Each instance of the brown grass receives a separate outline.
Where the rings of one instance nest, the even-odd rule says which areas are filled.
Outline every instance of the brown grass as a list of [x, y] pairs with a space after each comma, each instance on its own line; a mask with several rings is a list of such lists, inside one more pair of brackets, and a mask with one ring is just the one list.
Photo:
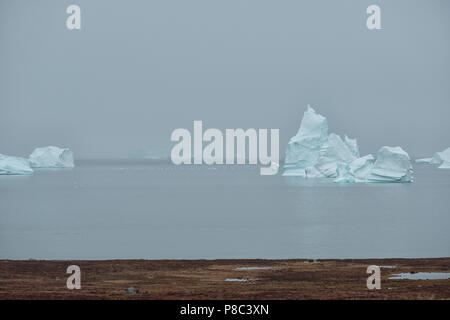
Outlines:
[[[450, 272], [450, 257], [437, 259], [385, 259], [363, 260], [321, 260], [314, 262], [303, 260], [123, 260], [101, 261], [21, 261], [0, 260], [0, 299], [7, 299], [450, 299], [450, 280], [388, 280], [390, 274], [404, 272]], [[381, 290], [368, 290], [366, 286], [366, 267], [372, 265], [396, 265], [395, 269], [381, 269]], [[66, 286], [67, 275], [66, 270], [70, 264], [80, 265], [82, 290], [68, 290]], [[268, 270], [256, 270], [236, 271], [235, 268], [244, 266], [272, 267]], [[228, 278], [255, 279], [245, 282], [224, 282]], [[133, 287], [139, 290], [140, 294], [126, 294], [125, 289]]]

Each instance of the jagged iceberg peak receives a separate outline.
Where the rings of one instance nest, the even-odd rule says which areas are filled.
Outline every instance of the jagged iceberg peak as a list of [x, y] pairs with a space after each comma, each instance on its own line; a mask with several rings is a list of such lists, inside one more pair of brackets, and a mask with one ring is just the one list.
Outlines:
[[327, 119], [323, 116], [315, 112], [315, 110], [308, 105], [307, 109], [304, 113], [299, 129], [296, 135], [291, 138], [288, 144], [286, 151], [284, 171], [283, 175], [293, 175], [306, 177], [306, 168], [314, 166], [319, 156], [319, 152], [322, 146], [328, 140], [328, 128]]
[[44, 147], [36, 148], [30, 156], [29, 159], [31, 167], [40, 168], [69, 168], [74, 167], [74, 159], [72, 151], [67, 148], [61, 148], [53, 146]]
[[301, 123], [299, 130], [295, 136], [290, 139], [296, 141], [307, 139], [312, 139], [320, 141], [325, 142], [328, 134], [328, 125], [327, 120], [323, 115], [317, 114], [315, 110], [309, 105], [308, 105], [303, 117]]
[[428, 158], [416, 159], [415, 162], [418, 163], [434, 164], [438, 164], [441, 165], [437, 168], [446, 169], [450, 169], [450, 147], [440, 152], [436, 152], [433, 156], [434, 157]]
[[384, 146], [378, 151], [377, 158], [371, 171], [367, 178], [368, 182], [413, 182], [413, 171], [409, 155], [400, 147], [392, 147]]
[[31, 168], [28, 160], [24, 158], [4, 155], [0, 153], [0, 175], [21, 175], [32, 174], [33, 172], [32, 168]]

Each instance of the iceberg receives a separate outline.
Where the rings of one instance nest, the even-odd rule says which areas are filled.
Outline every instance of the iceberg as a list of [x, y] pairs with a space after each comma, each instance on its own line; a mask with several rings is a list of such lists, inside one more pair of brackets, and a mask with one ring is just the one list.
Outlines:
[[450, 162], [450, 147], [440, 152], [436, 152], [433, 157], [431, 163], [438, 164], [440, 164], [444, 162]]
[[298, 133], [290, 139], [286, 151], [286, 157], [283, 176], [299, 176], [305, 178], [336, 178], [335, 182], [347, 183], [362, 182], [413, 182], [413, 171], [409, 156], [401, 147], [392, 147], [384, 146], [378, 152], [376, 161], [371, 154], [361, 157], [356, 139], [352, 139], [345, 135], [343, 140], [339, 135], [332, 133], [328, 134], [328, 126], [326, 117], [316, 113], [309, 105], [303, 116]]
[[0, 153], [0, 175], [24, 175], [33, 173], [33, 169], [31, 168], [28, 160], [24, 158], [4, 155]]
[[440, 152], [436, 152], [433, 156], [434, 157], [428, 158], [416, 159], [415, 161], [416, 163], [427, 164], [437, 164], [441, 165], [437, 168], [446, 169], [450, 169], [450, 147]]
[[328, 140], [328, 128], [327, 119], [323, 116], [315, 112], [315, 110], [308, 105], [307, 109], [304, 113], [299, 130], [295, 136], [291, 138], [287, 146], [285, 160], [284, 171], [283, 175], [288, 176], [299, 176], [306, 177], [306, 169], [315, 165], [319, 155], [322, 145]]
[[409, 155], [400, 147], [392, 147], [384, 146], [378, 151], [377, 158], [371, 171], [367, 178], [368, 182], [413, 182], [413, 171]]
[[337, 175], [335, 182], [342, 183], [369, 182], [413, 182], [413, 171], [409, 156], [401, 147], [393, 147], [383, 146], [378, 152], [376, 162], [371, 154], [356, 159], [347, 165], [342, 164], [338, 164]]
[[439, 164], [441, 165], [437, 168], [445, 169], [449, 169], [450, 167], [450, 147], [440, 152], [436, 152], [433, 157], [431, 163], [435, 164]]
[[371, 172], [373, 168], [374, 164], [374, 157], [370, 154], [363, 157], [358, 158], [354, 160], [348, 165], [339, 164], [337, 172], [337, 179], [334, 181], [340, 183], [344, 182], [345, 183], [366, 182], [366, 178]]
[[445, 161], [437, 168], [444, 169], [450, 169], [450, 162], [446, 161]]
[[345, 136], [343, 141], [339, 135], [332, 133], [328, 135], [328, 126], [327, 119], [323, 116], [315, 112], [315, 110], [308, 105], [301, 122], [299, 130], [295, 136], [290, 139], [286, 151], [284, 170], [283, 176], [297, 176], [308, 178], [337, 177], [337, 168], [339, 164], [348, 164], [359, 157], [359, 150], [356, 139], [352, 139], [347, 136]]
[[[355, 160], [356, 158], [354, 151], [337, 135], [332, 132], [320, 150], [319, 157], [315, 166], [318, 171], [321, 172], [324, 177], [330, 177], [335, 178], [337, 175], [337, 168], [339, 165], [348, 164]], [[356, 140], [354, 140], [355, 144], [356, 146]]]
[[74, 167], [73, 153], [67, 148], [60, 148], [53, 146], [46, 147], [36, 148], [32, 153], [29, 158], [30, 166], [36, 168], [69, 168]]

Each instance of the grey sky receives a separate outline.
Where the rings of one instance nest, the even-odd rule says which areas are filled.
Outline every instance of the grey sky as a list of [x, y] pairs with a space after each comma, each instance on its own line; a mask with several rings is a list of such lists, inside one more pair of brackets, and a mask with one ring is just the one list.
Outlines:
[[[44, 1], [2, 0], [0, 4], [0, 153], [27, 156], [36, 146], [55, 145], [72, 148], [77, 158], [123, 158], [135, 156], [141, 149], [166, 150], [171, 149], [170, 133], [180, 127], [192, 129], [193, 120], [203, 120], [204, 128], [280, 128], [280, 155], [290, 137], [296, 133], [303, 113], [308, 103], [329, 119], [330, 132], [357, 137], [362, 154], [375, 153], [383, 145], [400, 145], [413, 156], [426, 156], [450, 146], [450, 1], [446, 0], [331, 0], [327, 1], [273, 0], [180, 0], [124, 1], [48, 0]], [[81, 6], [82, 26], [80, 32], [66, 29], [66, 9], [71, 3]], [[381, 8], [382, 30], [369, 31], [366, 27], [366, 7], [377, 3]]]

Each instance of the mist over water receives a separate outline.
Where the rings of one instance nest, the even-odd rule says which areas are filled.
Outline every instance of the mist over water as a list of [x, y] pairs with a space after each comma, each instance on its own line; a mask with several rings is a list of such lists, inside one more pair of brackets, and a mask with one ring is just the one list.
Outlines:
[[74, 169], [36, 170], [32, 176], [0, 176], [0, 259], [114, 259], [137, 258], [155, 259], [236, 258], [375, 258], [398, 257], [441, 257], [450, 255], [449, 209], [450, 171], [439, 170], [432, 166], [415, 165], [415, 182], [403, 184], [363, 184], [341, 185], [328, 180], [307, 180], [296, 177], [259, 176], [259, 166], [177, 166], [149, 161], [78, 161]]

